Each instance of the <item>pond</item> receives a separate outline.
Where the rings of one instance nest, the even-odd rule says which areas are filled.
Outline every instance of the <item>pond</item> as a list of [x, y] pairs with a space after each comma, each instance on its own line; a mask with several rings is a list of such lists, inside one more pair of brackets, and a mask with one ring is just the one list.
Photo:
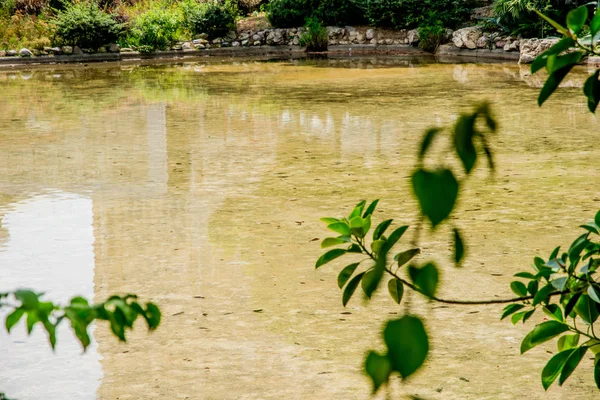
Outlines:
[[[340, 263], [313, 269], [326, 233], [319, 217], [344, 215], [360, 199], [381, 199], [375, 221], [393, 217], [396, 224], [414, 224], [417, 212], [407, 184], [420, 138], [426, 127], [448, 125], [478, 102], [489, 101], [501, 127], [493, 141], [498, 167], [493, 176], [483, 170], [471, 179], [462, 196], [455, 221], [468, 242], [468, 257], [461, 270], [451, 267], [447, 229], [424, 236], [422, 260], [436, 260], [443, 268], [441, 295], [471, 299], [505, 297], [513, 274], [527, 268], [536, 254], [546, 256], [557, 245], [567, 246], [600, 206], [600, 176], [595, 168], [600, 155], [598, 124], [580, 93], [585, 70], [580, 71], [541, 109], [535, 104], [542, 78], [529, 76], [527, 66], [442, 63], [434, 60], [379, 57], [314, 61], [198, 60], [176, 64], [66, 66], [17, 71], [0, 70], [0, 220], [0, 291], [24, 286], [46, 292], [47, 298], [64, 302], [78, 294], [101, 301], [112, 293], [135, 293], [160, 305], [164, 318], [158, 330], [150, 335], [139, 321], [126, 344], [118, 342], [103, 323], [94, 329], [94, 343], [84, 355], [65, 323], [54, 354], [41, 331], [28, 338], [22, 325], [9, 336], [0, 328], [0, 390], [17, 399], [362, 399], [370, 397], [370, 382], [361, 372], [365, 351], [382, 348], [380, 329], [386, 320], [404, 312], [381, 289], [369, 303], [358, 295], [343, 309], [336, 279]], [[411, 311], [427, 318], [433, 349], [426, 368], [405, 383], [395, 379], [390, 391], [395, 398], [468, 399], [563, 398], [593, 398], [596, 394], [590, 361], [586, 359], [563, 388], [553, 387], [544, 394], [539, 376], [553, 346], [547, 345], [519, 356], [519, 343], [534, 323], [515, 326], [499, 319], [501, 306], [445, 307], [411, 297]]]

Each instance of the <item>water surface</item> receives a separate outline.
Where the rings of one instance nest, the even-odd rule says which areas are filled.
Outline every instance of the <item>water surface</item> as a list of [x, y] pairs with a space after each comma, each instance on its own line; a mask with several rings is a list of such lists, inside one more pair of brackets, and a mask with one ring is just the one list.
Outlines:
[[[344, 310], [335, 279], [340, 263], [314, 271], [314, 262], [321, 252], [318, 242], [327, 235], [317, 218], [342, 215], [361, 198], [381, 198], [377, 219], [396, 218], [397, 224], [414, 223], [416, 211], [407, 184], [420, 136], [426, 127], [449, 124], [479, 101], [490, 101], [501, 128], [494, 142], [498, 167], [493, 179], [483, 172], [472, 178], [461, 200], [457, 221], [470, 243], [468, 260], [460, 271], [450, 267], [446, 231], [424, 237], [422, 260], [433, 259], [443, 266], [444, 297], [490, 298], [507, 295], [512, 274], [529, 266], [531, 257], [571, 243], [579, 224], [591, 218], [600, 205], [600, 177], [595, 168], [600, 152], [595, 117], [588, 113], [579, 87], [586, 73], [580, 70], [561, 92], [539, 110], [535, 103], [541, 80], [517, 66], [433, 63], [410, 59], [379, 58], [318, 61], [196, 61], [183, 64], [62, 67], [0, 72], [0, 173], [0, 290], [26, 286], [46, 291], [48, 297], [62, 302], [79, 293], [100, 301], [113, 293], [136, 293], [159, 304], [164, 312], [163, 326], [149, 336], [140, 323], [127, 344], [117, 342], [103, 323], [94, 330], [95, 343], [84, 356], [68, 330], [61, 332], [56, 355], [46, 348], [42, 331], [27, 339], [22, 325], [10, 337], [0, 329], [0, 389], [19, 399], [364, 399], [370, 395], [369, 381], [360, 372], [365, 351], [381, 347], [380, 328], [386, 319], [404, 312], [381, 292], [369, 304], [357, 296]], [[411, 311], [427, 317], [433, 352], [426, 369], [405, 385], [393, 382], [393, 397], [416, 395], [429, 399], [488, 399], [594, 397], [591, 362], [587, 359], [564, 387], [542, 391], [539, 375], [553, 348], [549, 345], [519, 357], [518, 346], [528, 328], [499, 321], [500, 307], [449, 308], [429, 305], [413, 297]]]

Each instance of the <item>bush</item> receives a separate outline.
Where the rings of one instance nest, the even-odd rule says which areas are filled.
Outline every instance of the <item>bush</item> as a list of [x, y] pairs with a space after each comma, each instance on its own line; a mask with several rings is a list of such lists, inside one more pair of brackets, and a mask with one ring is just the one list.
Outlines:
[[40, 49], [50, 44], [50, 37], [54, 37], [54, 26], [52, 23], [40, 16], [25, 15], [18, 13], [11, 17], [0, 19], [0, 49], [17, 49], [24, 47], [34, 49]]
[[146, 50], [164, 50], [177, 40], [177, 34], [181, 21], [181, 16], [176, 10], [170, 9], [163, 9], [157, 7], [137, 16], [134, 21], [128, 38], [128, 42], [137, 47], [142, 47]]
[[455, 29], [469, 20], [472, 10], [477, 3], [473, 0], [356, 0], [358, 5], [363, 11], [370, 24], [374, 26], [394, 28], [397, 29], [405, 28], [410, 29], [420, 26], [431, 25], [439, 23], [445, 27]]
[[55, 37], [58, 43], [82, 47], [87, 48], [96, 49], [104, 45], [116, 42], [124, 30], [123, 26], [117, 22], [113, 16], [100, 9], [97, 3], [90, 1], [91, 2], [73, 3], [67, 5], [65, 9], [59, 12], [55, 20], [56, 30]]
[[25, 14], [29, 14], [36, 15], [42, 12], [43, 9], [48, 6], [48, 0], [14, 0], [15, 10]]
[[316, 2], [312, 0], [271, 0], [267, 7], [267, 18], [273, 27], [282, 28], [290, 28], [302, 26], [305, 24], [306, 18], [310, 17], [313, 11], [311, 5]]
[[494, 13], [497, 18], [497, 23], [515, 35], [521, 34], [526, 37], [542, 37], [555, 34], [555, 30], [549, 24], [545, 22], [536, 14], [534, 10], [541, 12], [560, 23], [564, 23], [569, 10], [578, 5], [587, 3], [581, 0], [573, 0], [569, 1], [559, 0], [495, 0], [494, 5]]
[[347, 25], [363, 24], [367, 22], [361, 10], [354, 1], [346, 0], [319, 0], [315, 6], [315, 11], [311, 16], [318, 19], [318, 21], [326, 25], [342, 26]]
[[181, 7], [183, 14], [183, 19], [185, 27], [194, 35], [202, 33], [207, 33], [210, 39], [224, 36], [230, 31], [235, 29], [235, 19], [238, 13], [237, 7], [234, 3], [211, 1], [204, 3], [199, 3], [195, 0], [189, 0], [181, 3]]
[[301, 46], [305, 46], [307, 51], [326, 51], [328, 44], [328, 32], [326, 28], [322, 26], [316, 18], [308, 18], [306, 26], [308, 28], [307, 32], [303, 34], [300, 38], [300, 42]]
[[271, 0], [267, 8], [267, 16], [270, 22], [274, 27], [283, 28], [299, 27], [304, 25], [308, 19], [312, 18], [325, 25], [336, 25], [340, 26], [347, 25], [358, 24], [366, 22], [362, 11], [355, 1], [345, 0]]
[[445, 31], [444, 27], [440, 24], [435, 24], [423, 26], [418, 28], [419, 38], [419, 46], [422, 50], [434, 53], [437, 49], [443, 43], [445, 36]]

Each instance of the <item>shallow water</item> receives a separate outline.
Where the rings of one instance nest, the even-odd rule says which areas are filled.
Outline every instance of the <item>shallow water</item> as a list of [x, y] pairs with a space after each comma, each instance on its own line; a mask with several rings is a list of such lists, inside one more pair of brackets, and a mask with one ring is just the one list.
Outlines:
[[[59, 334], [57, 353], [49, 351], [42, 331], [27, 339], [22, 325], [10, 336], [0, 329], [0, 390], [17, 399], [361, 399], [370, 396], [369, 380], [361, 374], [362, 357], [368, 349], [381, 347], [379, 330], [385, 320], [403, 311], [381, 292], [368, 304], [357, 295], [344, 310], [335, 280], [340, 263], [313, 271], [320, 240], [327, 235], [317, 218], [345, 214], [360, 198], [381, 198], [377, 219], [396, 218], [397, 223], [414, 223], [415, 209], [407, 184], [419, 138], [426, 127], [452, 123], [458, 113], [483, 100], [491, 103], [501, 130], [494, 142], [498, 167], [494, 178], [482, 172], [471, 180], [461, 200], [457, 222], [470, 244], [468, 260], [460, 271], [450, 267], [446, 231], [424, 237], [422, 259], [434, 259], [444, 266], [442, 294], [448, 297], [488, 298], [507, 295], [512, 274], [526, 268], [535, 254], [547, 255], [556, 245], [567, 246], [577, 233], [577, 225], [590, 219], [600, 206], [600, 175], [595, 168], [600, 154], [597, 120], [587, 110], [578, 86], [586, 72], [580, 70], [564, 89], [541, 109], [534, 105], [541, 81], [515, 65], [442, 64], [413, 59], [380, 58], [320, 61], [238, 62], [192, 62], [181, 64], [41, 68], [29, 71], [0, 71], [0, 173], [0, 290], [29, 287], [45, 291], [50, 299], [62, 301], [80, 293], [101, 302], [110, 294], [133, 292], [162, 306], [164, 323], [151, 335], [139, 323], [127, 344], [117, 342], [102, 323], [94, 331], [95, 342], [84, 356], [67, 328]], [[426, 316], [433, 349], [427, 368], [406, 384], [395, 381], [391, 392], [394, 398], [415, 395], [428, 399], [594, 398], [591, 362], [585, 360], [564, 388], [553, 387], [545, 395], [538, 379], [552, 345], [518, 356], [518, 346], [528, 328], [499, 321], [500, 307], [433, 308], [413, 297], [411, 311]]]

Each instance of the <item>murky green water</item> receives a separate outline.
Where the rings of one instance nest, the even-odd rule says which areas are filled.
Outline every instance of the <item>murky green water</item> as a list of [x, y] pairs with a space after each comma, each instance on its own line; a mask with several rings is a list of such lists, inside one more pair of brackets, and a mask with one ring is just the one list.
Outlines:
[[[416, 209], [406, 187], [420, 134], [428, 126], [450, 124], [461, 111], [480, 101], [490, 101], [502, 128], [494, 144], [499, 168], [493, 180], [482, 173], [472, 180], [462, 199], [457, 221], [470, 243], [469, 258], [461, 271], [450, 268], [445, 231], [426, 238], [423, 257], [445, 265], [443, 294], [449, 297], [487, 298], [507, 294], [512, 274], [526, 267], [538, 250], [544, 255], [558, 244], [567, 245], [581, 222], [588, 220], [600, 206], [599, 133], [595, 117], [587, 113], [579, 88], [567, 88], [540, 110], [534, 105], [541, 81], [517, 66], [420, 63], [415, 59], [356, 59], [305, 62], [194, 62], [176, 65], [66, 67], [25, 71], [0, 71], [0, 290], [27, 287], [44, 290], [50, 298], [63, 301], [78, 293], [101, 300], [112, 293], [135, 292], [158, 303], [164, 311], [164, 324], [149, 336], [140, 324], [126, 345], [117, 342], [103, 325], [94, 330], [95, 342], [84, 356], [67, 328], [60, 333], [57, 353], [50, 352], [41, 331], [27, 339], [22, 326], [10, 337], [0, 329], [0, 390], [20, 399], [367, 399], [370, 384], [360, 371], [365, 350], [380, 347], [379, 330], [384, 320], [403, 311], [381, 293], [369, 304], [356, 297], [345, 310], [336, 284], [337, 264], [314, 271], [314, 262], [320, 254], [319, 241], [326, 234], [317, 217], [342, 214], [361, 198], [381, 198], [378, 218], [393, 217], [399, 223], [413, 223]], [[429, 399], [595, 398], [590, 361], [585, 361], [566, 386], [543, 393], [538, 376], [549, 355], [541, 348], [519, 357], [518, 346], [527, 329], [498, 321], [500, 308], [432, 308], [413, 298], [413, 311], [428, 317], [434, 352], [426, 369], [406, 385], [393, 384], [393, 398], [414, 394]], [[568, 85], [577, 86], [584, 76], [583, 70]]]

